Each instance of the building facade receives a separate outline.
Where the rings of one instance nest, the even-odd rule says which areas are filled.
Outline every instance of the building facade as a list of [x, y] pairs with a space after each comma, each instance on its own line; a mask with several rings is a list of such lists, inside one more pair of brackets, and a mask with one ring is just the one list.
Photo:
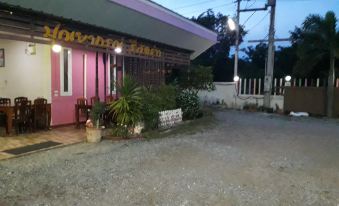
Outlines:
[[38, 97], [46, 98], [51, 105], [52, 115], [52, 125], [61, 125], [75, 123], [74, 105], [80, 96], [89, 99], [94, 96], [99, 96], [100, 100], [105, 101], [108, 96], [117, 97], [116, 85], [121, 83], [124, 75], [133, 76], [141, 85], [158, 85], [164, 83], [166, 74], [175, 68], [189, 65], [190, 61], [211, 46], [216, 42], [216, 34], [150, 1], [142, 0], [46, 0], [42, 1], [30, 0], [0, 0], [0, 55], [0, 97], [14, 98], [20, 96], [25, 96], [32, 100]]

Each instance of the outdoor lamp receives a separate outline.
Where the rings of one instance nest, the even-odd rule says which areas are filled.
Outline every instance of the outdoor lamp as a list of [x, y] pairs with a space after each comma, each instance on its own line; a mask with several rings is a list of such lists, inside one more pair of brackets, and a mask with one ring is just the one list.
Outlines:
[[114, 52], [115, 50], [115, 53], [120, 54], [122, 52], [122, 48], [120, 47], [116, 47], [118, 48], [115, 48]]
[[285, 78], [285, 87], [290, 87], [291, 85], [291, 81], [292, 77], [289, 75], [288, 74]]
[[236, 23], [235, 22], [232, 18], [228, 18], [227, 22], [228, 26], [232, 32], [233, 31], [236, 30]]
[[52, 47], [53, 52], [58, 53], [60, 53], [62, 49], [61, 45], [57, 44], [54, 44]]
[[240, 77], [236, 75], [237, 76], [234, 76], [233, 80], [235, 81], [233, 82], [238, 82], [240, 79]]
[[286, 83], [287, 82], [290, 82], [292, 78], [290, 75], [287, 75], [285, 78]]

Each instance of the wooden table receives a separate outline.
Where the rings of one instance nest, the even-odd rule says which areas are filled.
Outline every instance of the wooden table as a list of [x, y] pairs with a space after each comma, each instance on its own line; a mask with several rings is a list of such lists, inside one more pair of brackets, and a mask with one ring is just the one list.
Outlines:
[[[0, 106], [0, 112], [1, 112], [5, 113], [7, 118], [6, 125], [6, 131], [7, 135], [10, 135], [12, 131], [13, 123], [12, 121], [14, 116], [14, 106]], [[51, 117], [51, 104], [47, 104], [47, 108], [48, 122], [48, 127], [50, 127]], [[34, 105], [32, 105], [32, 110], [34, 107]]]
[[80, 128], [80, 110], [85, 110], [86, 112], [86, 121], [88, 120], [89, 116], [89, 110], [93, 108], [92, 107], [91, 105], [87, 105], [81, 104], [82, 105], [75, 104], [75, 116], [76, 124], [76, 128]]

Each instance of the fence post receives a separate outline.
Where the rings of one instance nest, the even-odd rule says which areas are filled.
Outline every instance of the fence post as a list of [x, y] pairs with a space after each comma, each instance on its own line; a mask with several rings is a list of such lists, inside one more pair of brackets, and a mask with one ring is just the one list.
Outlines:
[[316, 83], [316, 87], [319, 87], [320, 85], [320, 80], [321, 79], [317, 78]]
[[298, 83], [299, 87], [301, 87], [302, 83], [302, 79], [300, 77], [299, 80], [299, 85]]
[[250, 77], [249, 82], [249, 86], [248, 84], [249, 90], [249, 94], [252, 95], [252, 89], [251, 91], [252, 87], [252, 80]]
[[277, 93], [277, 78], [275, 78], [274, 81], [274, 95], [278, 94]]
[[336, 86], [338, 89], [339, 85], [339, 78], [337, 78], [336, 81]]
[[306, 77], [305, 79], [304, 86], [307, 87], [308, 86], [308, 82]]
[[283, 85], [283, 80], [284, 79], [280, 78], [279, 89], [279, 95], [282, 95]]
[[256, 82], [257, 79], [255, 77], [254, 82], [253, 94], [256, 95], [256, 84], [257, 80]]
[[242, 93], [242, 79], [239, 79], [239, 93], [237, 94], [241, 95]]
[[261, 78], [259, 78], [258, 92], [259, 95], [261, 95]]
[[247, 89], [247, 79], [245, 77], [244, 82], [244, 95], [248, 94], [247, 93], [246, 91]]

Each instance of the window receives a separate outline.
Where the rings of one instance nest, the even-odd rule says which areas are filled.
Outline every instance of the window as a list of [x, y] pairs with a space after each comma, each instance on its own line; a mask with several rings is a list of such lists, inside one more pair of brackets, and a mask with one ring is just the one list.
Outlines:
[[64, 47], [60, 53], [60, 91], [61, 96], [71, 96], [72, 94], [72, 53], [71, 49], [65, 48]]
[[109, 73], [108, 82], [109, 82], [108, 89], [109, 87], [108, 91], [108, 94], [116, 94], [116, 61], [117, 63], [116, 58], [116, 56], [110, 55], [109, 64], [110, 65], [109, 68]]

